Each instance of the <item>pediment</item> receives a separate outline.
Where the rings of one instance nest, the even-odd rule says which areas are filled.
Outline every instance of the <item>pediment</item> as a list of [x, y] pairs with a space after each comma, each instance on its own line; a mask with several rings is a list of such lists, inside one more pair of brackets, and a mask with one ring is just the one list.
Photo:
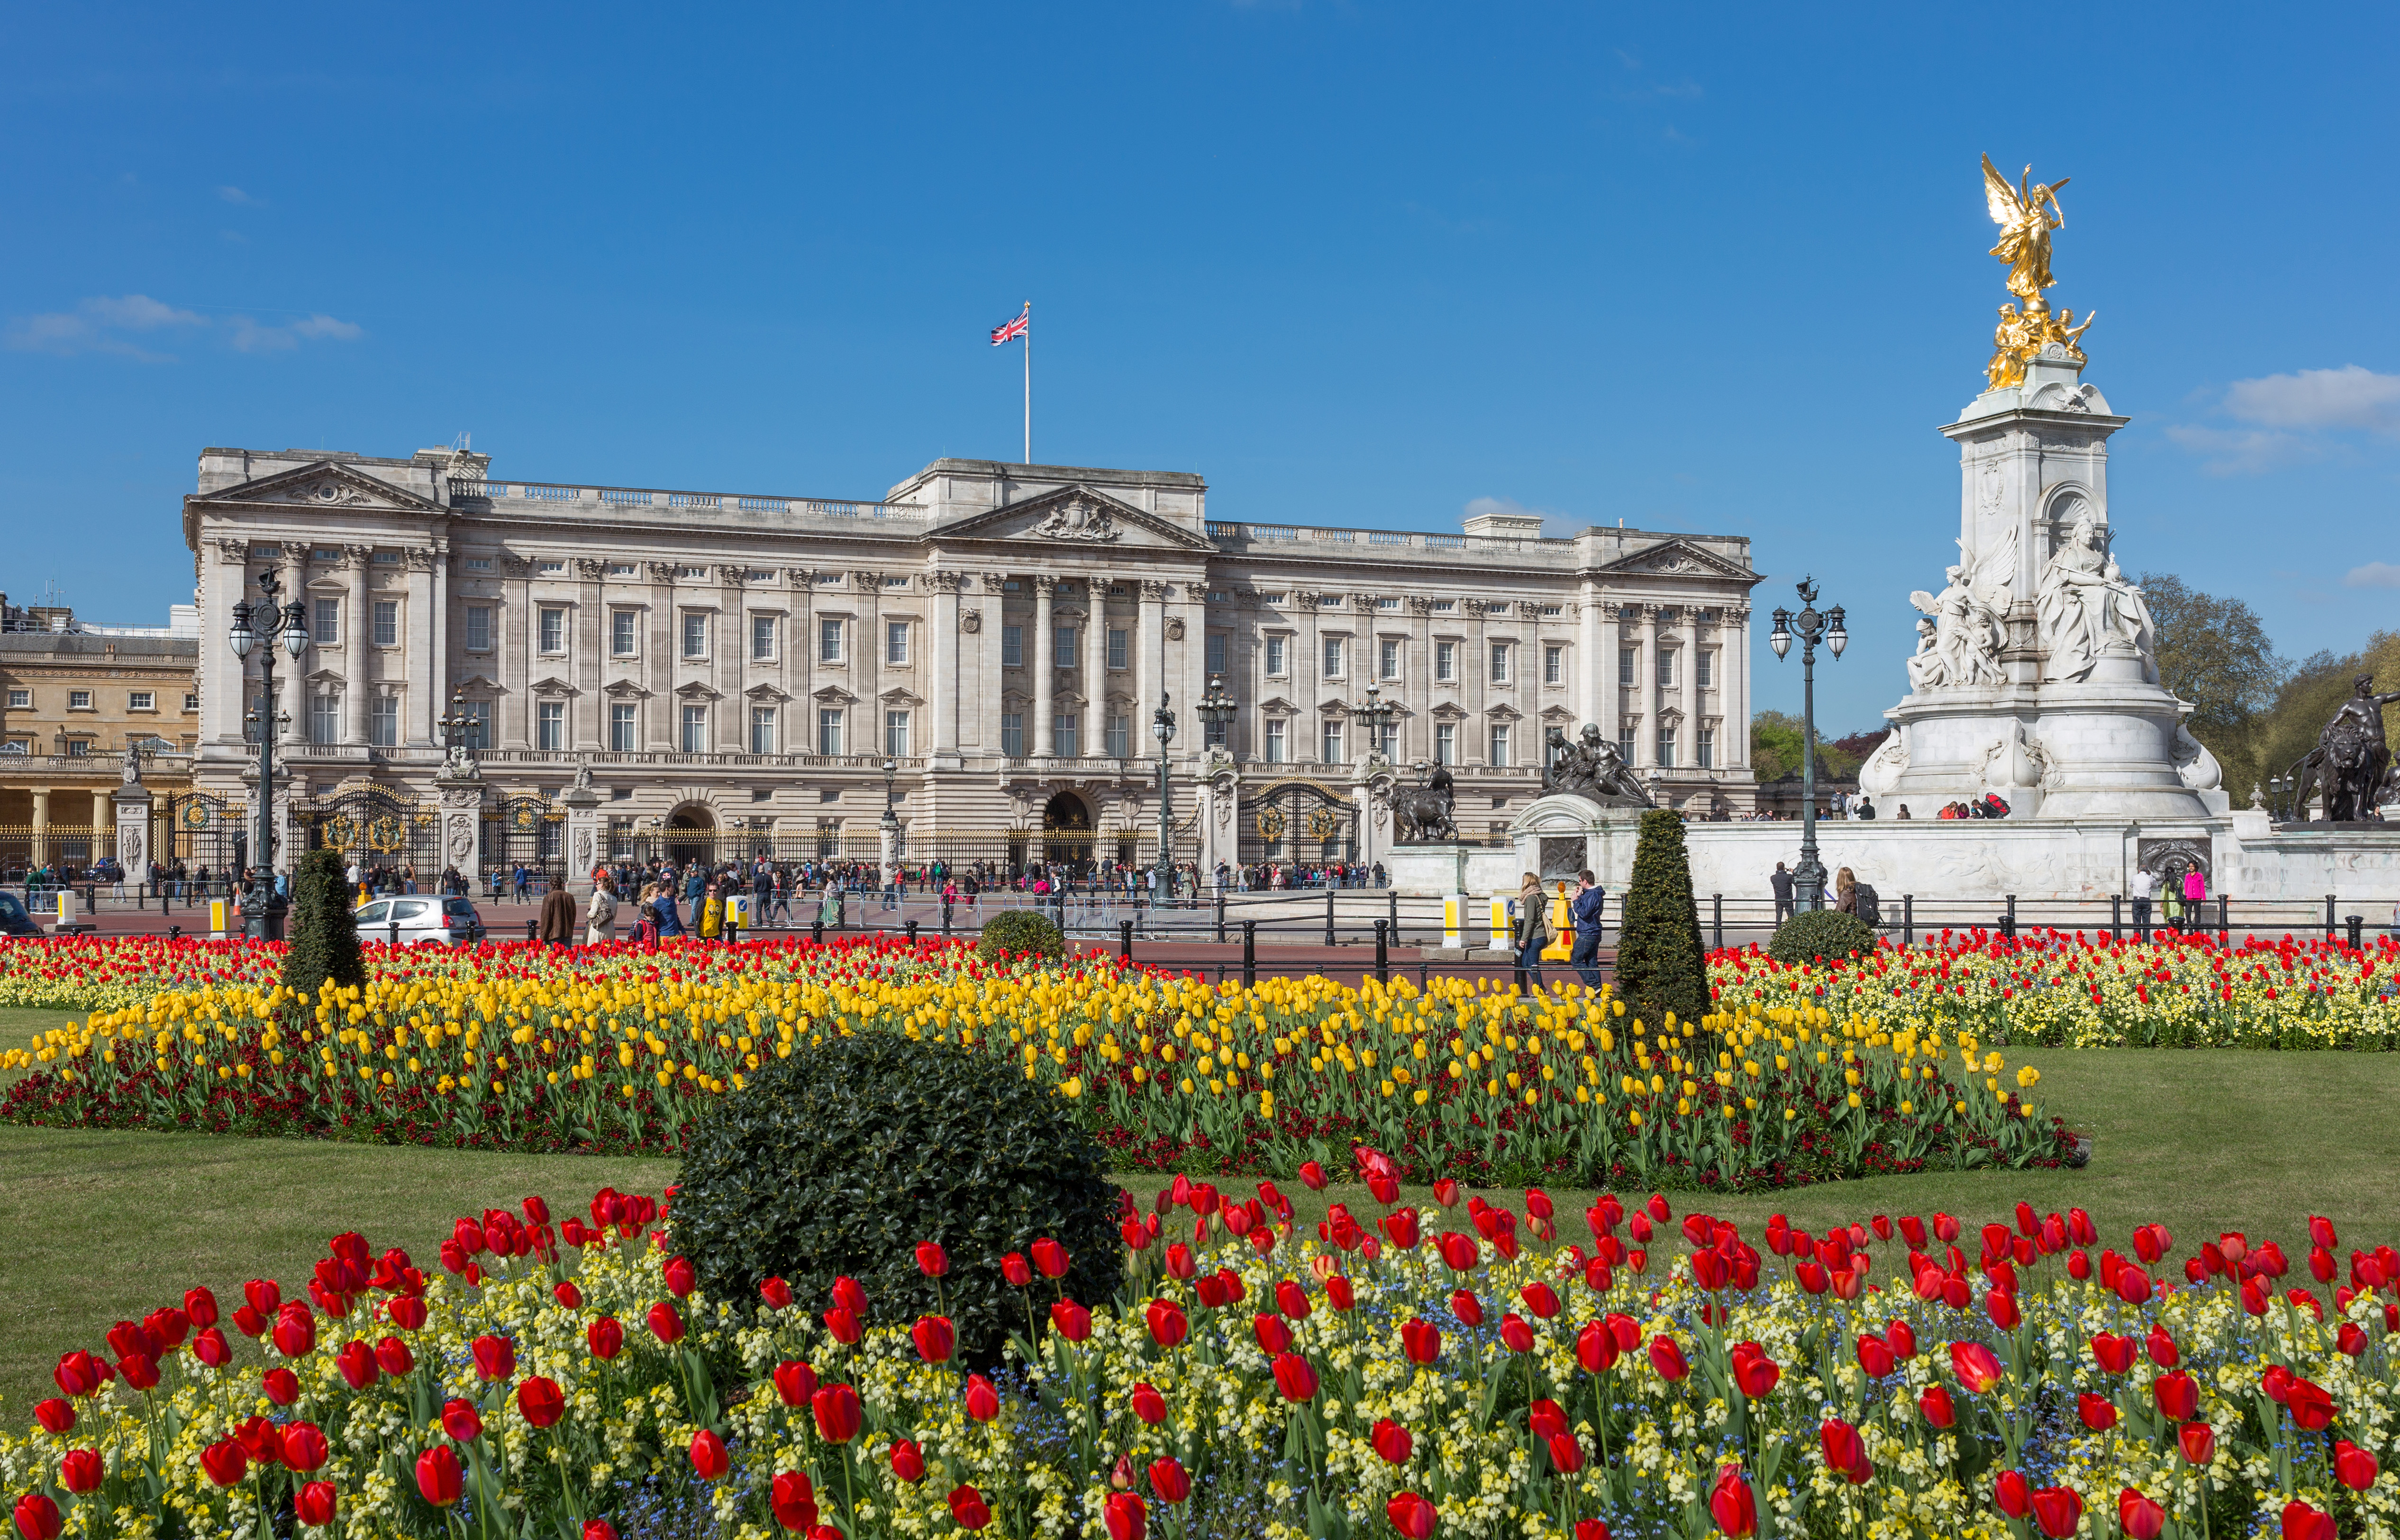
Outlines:
[[1046, 545], [1063, 549], [1130, 550], [1150, 549], [1214, 553], [1214, 544], [1198, 535], [1090, 486], [1074, 484], [1021, 502], [973, 514], [928, 532], [926, 538], [946, 543], [963, 538]]
[[528, 688], [530, 692], [538, 694], [573, 694], [579, 692], [571, 682], [553, 675], [546, 675], [531, 682]]
[[878, 698], [880, 702], [888, 706], [917, 707], [925, 703], [921, 698], [904, 688], [895, 687], [882, 692]]
[[755, 702], [779, 702], [790, 700], [789, 694], [772, 684], [761, 683], [751, 687], [743, 692], [745, 697]]
[[855, 703], [859, 698], [839, 686], [828, 685], [813, 692], [811, 698], [825, 705], [848, 705]]
[[1019, 689], [1012, 688], [1003, 690], [1001, 699], [1004, 707], [1020, 710], [1031, 703], [1031, 698]]
[[505, 693], [504, 688], [492, 678], [478, 673], [467, 676], [457, 681], [456, 688], [464, 691], [478, 691], [496, 694]]
[[441, 512], [439, 505], [423, 496], [373, 477], [343, 461], [325, 460], [274, 473], [186, 500], [198, 507], [240, 504], [299, 505], [360, 511]]
[[722, 693], [702, 681], [690, 681], [675, 688], [673, 692], [677, 698], [687, 701], [715, 701], [722, 698]]
[[1577, 719], [1576, 714], [1564, 706], [1553, 705], [1540, 712], [1540, 719], [1546, 723], [1571, 727]]
[[1493, 721], [1503, 722], [1514, 722], [1521, 719], [1522, 714], [1514, 707], [1504, 702], [1488, 708], [1483, 715]]
[[1453, 702], [1445, 702], [1434, 707], [1430, 713], [1432, 719], [1440, 722], [1455, 723], [1465, 719], [1467, 714], [1460, 707]]
[[321, 668], [306, 675], [305, 681], [312, 686], [341, 685], [346, 679], [346, 675], [340, 670], [329, 668]]
[[604, 687], [602, 693], [613, 700], [627, 701], [647, 698], [650, 692], [639, 684], [631, 680], [620, 679]]
[[1688, 539], [1671, 538], [1635, 552], [1598, 569], [1604, 573], [1649, 576], [1669, 576], [1730, 579], [1752, 585], [1764, 580], [1764, 576], [1748, 570]]
[[1346, 717], [1352, 708], [1339, 697], [1330, 697], [1320, 702], [1318, 708], [1321, 715], [1328, 717]]
[[1259, 709], [1262, 712], [1273, 714], [1289, 714], [1296, 710], [1292, 702], [1281, 696], [1275, 696], [1259, 702]]

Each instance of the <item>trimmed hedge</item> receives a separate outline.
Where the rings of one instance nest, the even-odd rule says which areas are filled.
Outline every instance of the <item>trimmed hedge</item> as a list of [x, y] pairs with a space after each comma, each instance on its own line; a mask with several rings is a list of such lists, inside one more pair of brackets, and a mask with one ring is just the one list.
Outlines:
[[1878, 946], [1875, 929], [1853, 914], [1828, 909], [1799, 913], [1777, 929], [1767, 947], [1768, 955], [1780, 962], [1789, 965], [1839, 962], [1853, 954], [1872, 955]]
[[1065, 938], [1057, 926], [1045, 917], [1031, 909], [1006, 909], [992, 917], [982, 928], [976, 955], [986, 961], [1001, 961], [1010, 954], [1030, 954], [1050, 961], [1061, 959], [1066, 952]]
[[1710, 1009], [1705, 960], [1681, 814], [1670, 810], [1655, 809], [1643, 814], [1634, 865], [1625, 902], [1615, 974], [1616, 988], [1628, 1012], [1656, 1030], [1670, 1012], [1680, 1023], [1697, 1023]]
[[286, 988], [313, 999], [327, 979], [341, 987], [364, 986], [367, 974], [341, 852], [321, 848], [306, 852], [299, 862], [293, 882], [294, 931], [280, 978]]

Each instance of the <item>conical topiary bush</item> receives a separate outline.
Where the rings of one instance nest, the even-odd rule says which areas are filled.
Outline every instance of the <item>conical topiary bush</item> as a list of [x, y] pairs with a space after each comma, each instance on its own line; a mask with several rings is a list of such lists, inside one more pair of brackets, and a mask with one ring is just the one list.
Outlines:
[[1628, 1012], [1656, 1030], [1671, 1011], [1678, 1022], [1698, 1022], [1709, 1008], [1706, 966], [1681, 815], [1660, 808], [1643, 814], [1631, 881], [1626, 897], [1615, 973], [1617, 991]]
[[293, 918], [297, 927], [285, 960], [280, 982], [293, 992], [313, 999], [328, 978], [338, 986], [363, 985], [367, 974], [340, 851], [320, 849], [307, 852], [300, 861], [293, 879]]

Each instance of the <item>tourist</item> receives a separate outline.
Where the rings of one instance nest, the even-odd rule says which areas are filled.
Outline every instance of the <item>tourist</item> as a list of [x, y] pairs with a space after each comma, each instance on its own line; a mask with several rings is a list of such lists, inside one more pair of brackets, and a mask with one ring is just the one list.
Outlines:
[[2206, 878], [2196, 864], [2185, 875], [2182, 883], [2188, 926], [2195, 930], [2202, 928], [2203, 922], [2201, 916], [2201, 907], [2207, 895]]
[[1783, 862], [1778, 862], [1770, 879], [1775, 907], [1775, 923], [1779, 925], [1794, 914], [1793, 879]]
[[717, 939], [722, 928], [725, 909], [724, 898], [717, 881], [710, 880], [705, 883], [699, 914], [698, 934], [702, 940]]
[[827, 929], [839, 929], [843, 921], [843, 892], [837, 878], [828, 871], [821, 896], [818, 921]]
[[1838, 868], [1836, 875], [1836, 899], [1834, 906], [1837, 911], [1856, 915], [1858, 911], [1857, 885], [1852, 869], [1846, 865]]
[[1545, 988], [1540, 968], [1541, 954], [1550, 943], [1549, 905], [1537, 874], [1526, 872], [1522, 877], [1516, 903], [1517, 911], [1516, 938], [1518, 946], [1515, 966], [1519, 984], [1537, 992]]
[[2152, 897], [2155, 888], [2155, 879], [2148, 870], [2137, 866], [2133, 873], [2129, 884], [2134, 923], [2137, 939], [2147, 941], [2152, 908]]
[[1602, 982], [1598, 957], [1603, 931], [1605, 891], [1597, 885], [1594, 872], [1586, 868], [1578, 874], [1579, 890], [1570, 906], [1569, 913], [1575, 930], [1570, 964], [1577, 969], [1586, 988], [1598, 988]]
[[1901, 804], [1897, 815], [1897, 821], [1910, 821], [1912, 816], [1907, 804]]
[[520, 862], [513, 869], [513, 902], [523, 904], [528, 901], [530, 875], [526, 866]]
[[598, 946], [612, 942], [618, 905], [614, 878], [605, 867], [595, 873], [593, 894], [586, 914], [585, 946]]
[[1873, 821], [1876, 816], [1876, 811], [1866, 795], [1862, 793], [1852, 806], [1851, 817], [1860, 821]]
[[543, 902], [539, 918], [539, 934], [542, 941], [555, 948], [573, 946], [576, 930], [576, 908], [561, 874], [550, 879], [548, 891]]
[[675, 890], [672, 884], [662, 881], [656, 885], [656, 894], [651, 906], [651, 911], [655, 918], [658, 937], [679, 936], [686, 933], [679, 916]]

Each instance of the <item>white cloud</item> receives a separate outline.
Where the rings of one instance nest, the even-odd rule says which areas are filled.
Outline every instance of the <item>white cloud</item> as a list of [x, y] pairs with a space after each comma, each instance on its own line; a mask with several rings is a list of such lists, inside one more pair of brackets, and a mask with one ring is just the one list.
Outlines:
[[2230, 416], [2270, 428], [2308, 430], [2359, 429], [2385, 434], [2400, 434], [2400, 375], [2378, 374], [2352, 363], [2339, 369], [2314, 369], [2233, 382], [2227, 389], [2223, 409]]
[[2285, 466], [2321, 457], [2326, 451], [2325, 444], [2298, 433], [2260, 429], [2232, 429], [2174, 423], [2163, 429], [2171, 441], [2203, 458], [2203, 470], [2213, 475], [2258, 474]]
[[2400, 565], [2380, 562], [2373, 562], [2351, 569], [2343, 579], [2344, 587], [2400, 589]]
[[172, 361], [172, 355], [154, 351], [130, 340], [130, 336], [179, 330], [200, 335], [216, 335], [239, 352], [292, 350], [303, 341], [354, 341], [364, 335], [362, 327], [319, 312], [284, 324], [262, 324], [250, 316], [238, 315], [217, 320], [137, 294], [86, 298], [73, 311], [42, 313], [15, 319], [7, 327], [6, 341], [10, 349], [69, 356], [84, 353], [103, 353], [148, 361]]
[[221, 185], [216, 190], [221, 199], [230, 204], [253, 207], [264, 206], [265, 200], [249, 194], [241, 187], [231, 185]]

